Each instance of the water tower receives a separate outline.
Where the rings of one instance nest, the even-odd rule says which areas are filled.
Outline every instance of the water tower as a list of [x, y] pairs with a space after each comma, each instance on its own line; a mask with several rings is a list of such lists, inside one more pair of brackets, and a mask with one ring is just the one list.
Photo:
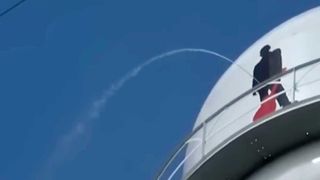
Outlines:
[[[191, 180], [235, 180], [239, 179], [262, 180], [281, 180], [320, 179], [320, 6], [294, 17], [275, 28], [249, 47], [223, 75], [215, 85], [204, 104], [194, 125], [193, 130], [171, 156], [162, 169], [157, 177], [158, 180], [184, 179]], [[251, 76], [245, 72], [251, 72]]]

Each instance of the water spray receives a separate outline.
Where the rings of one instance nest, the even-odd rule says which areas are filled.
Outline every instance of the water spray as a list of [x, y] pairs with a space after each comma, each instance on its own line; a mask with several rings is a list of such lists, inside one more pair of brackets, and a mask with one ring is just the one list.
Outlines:
[[69, 152], [69, 150], [75, 146], [74, 143], [81, 141], [85, 134], [89, 133], [91, 123], [95, 120], [99, 118], [102, 111], [105, 106], [112, 97], [126, 84], [126, 82], [137, 76], [144, 68], [159, 60], [182, 53], [192, 52], [193, 53], [203, 53], [212, 55], [220, 58], [220, 59], [236, 65], [238, 67], [244, 72], [254, 79], [253, 75], [248, 72], [244, 68], [225, 56], [213, 51], [208, 50], [204, 49], [188, 48], [183, 48], [185, 49], [180, 49], [169, 51], [153, 57], [141, 64], [136, 67], [127, 73], [114, 83], [112, 83], [110, 87], [104, 91], [104, 93], [96, 100], [92, 104], [86, 117], [78, 121], [72, 129], [62, 136], [60, 140], [58, 141], [55, 149], [52, 153], [47, 163], [48, 167], [47, 171], [52, 172], [56, 169], [59, 163], [58, 161], [62, 161], [68, 155], [64, 152]]

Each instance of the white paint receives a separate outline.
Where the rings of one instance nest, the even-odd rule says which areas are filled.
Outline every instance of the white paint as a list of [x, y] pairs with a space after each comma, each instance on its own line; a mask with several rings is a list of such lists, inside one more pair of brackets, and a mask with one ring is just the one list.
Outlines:
[[312, 160], [313, 165], [314, 164], [316, 164], [320, 162], [320, 157], [318, 157]]
[[[261, 58], [259, 54], [261, 48], [267, 44], [271, 45], [272, 50], [280, 47], [282, 51], [283, 67], [289, 69], [296, 66], [315, 59], [320, 58], [320, 6], [304, 13], [289, 20], [276, 28], [261, 38], [250, 47], [237, 59], [236, 63], [248, 72], [253, 72], [254, 66], [259, 62]], [[208, 152], [217, 146], [217, 145], [243, 127], [251, 123], [254, 115], [260, 105], [259, 96], [255, 96], [249, 95], [233, 105], [219, 115], [208, 124], [207, 128], [205, 152]], [[243, 71], [233, 64], [223, 75], [214, 87], [205, 102], [201, 110], [195, 123], [194, 128], [198, 126], [211, 115], [223, 106], [243, 93], [251, 88], [252, 84], [252, 79]], [[320, 65], [297, 71], [296, 77], [299, 88], [295, 96], [297, 100], [302, 100], [320, 94], [320, 82], [309, 84], [320, 78]], [[184, 175], [201, 159], [201, 148], [189, 158], [184, 167]], [[293, 79], [293, 75], [291, 74], [281, 79], [282, 84], [287, 91], [288, 98], [292, 98]], [[202, 134], [201, 130], [193, 136], [195, 138], [201, 138]], [[192, 148], [193, 144], [188, 147]]]

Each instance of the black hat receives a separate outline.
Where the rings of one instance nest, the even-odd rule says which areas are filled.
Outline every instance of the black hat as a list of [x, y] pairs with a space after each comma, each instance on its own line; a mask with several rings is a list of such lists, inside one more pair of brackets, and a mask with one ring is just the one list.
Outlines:
[[265, 45], [260, 51], [260, 56], [262, 57], [266, 56], [269, 52], [271, 48], [271, 46], [269, 45]]

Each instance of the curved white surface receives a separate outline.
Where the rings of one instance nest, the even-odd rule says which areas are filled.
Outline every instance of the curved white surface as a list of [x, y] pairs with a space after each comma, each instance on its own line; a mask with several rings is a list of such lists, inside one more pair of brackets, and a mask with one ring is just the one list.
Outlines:
[[305, 146], [280, 158], [269, 164], [251, 176], [248, 180], [319, 180], [320, 174], [320, 142], [319, 142], [306, 146]]
[[[261, 48], [267, 44], [271, 45], [272, 49], [281, 48], [283, 60], [283, 66], [289, 69], [290, 68], [306, 62], [320, 57], [320, 7], [318, 7], [291, 19], [274, 29], [255, 43], [242, 54], [236, 61], [237, 64], [241, 66], [249, 72], [253, 72], [254, 66], [258, 63], [261, 58], [259, 54]], [[238, 96], [247, 90], [251, 88], [252, 83], [252, 79], [237, 66], [233, 65], [227, 70], [214, 87], [206, 100], [196, 121], [195, 126], [196, 127], [218, 109]], [[253, 101], [259, 101], [258, 97], [253, 97]]]
[[[249, 72], [253, 72], [254, 67], [261, 59], [259, 52], [262, 47], [267, 44], [271, 45], [271, 50], [280, 48], [282, 52], [283, 67], [289, 69], [296, 66], [315, 59], [320, 58], [320, 7], [308, 11], [291, 19], [277, 27], [257, 41], [240, 56], [235, 62]], [[194, 152], [184, 164], [184, 174], [190, 170], [201, 158], [204, 153], [208, 152], [217, 146], [221, 142], [243, 127], [253, 122], [253, 117], [260, 104], [259, 96], [252, 95], [241, 100], [227, 109], [209, 124], [205, 132], [207, 137], [205, 149]], [[195, 123], [194, 128], [198, 126], [203, 122], [211, 115], [226, 104], [246, 91], [252, 88], [252, 78], [236, 65], [232, 65], [223, 75], [214, 87], [205, 102], [201, 110]], [[320, 75], [320, 65], [297, 72], [296, 77], [298, 84], [302, 85], [313, 81]], [[309, 85], [301, 87], [295, 95], [296, 100], [300, 100], [320, 94], [320, 83]], [[289, 76], [281, 80], [283, 87], [287, 90], [293, 89], [293, 76]], [[194, 135], [194, 138], [201, 138], [203, 132], [200, 132]], [[187, 149], [187, 153], [194, 147], [191, 143]], [[292, 93], [288, 91], [287, 94], [290, 99]]]

